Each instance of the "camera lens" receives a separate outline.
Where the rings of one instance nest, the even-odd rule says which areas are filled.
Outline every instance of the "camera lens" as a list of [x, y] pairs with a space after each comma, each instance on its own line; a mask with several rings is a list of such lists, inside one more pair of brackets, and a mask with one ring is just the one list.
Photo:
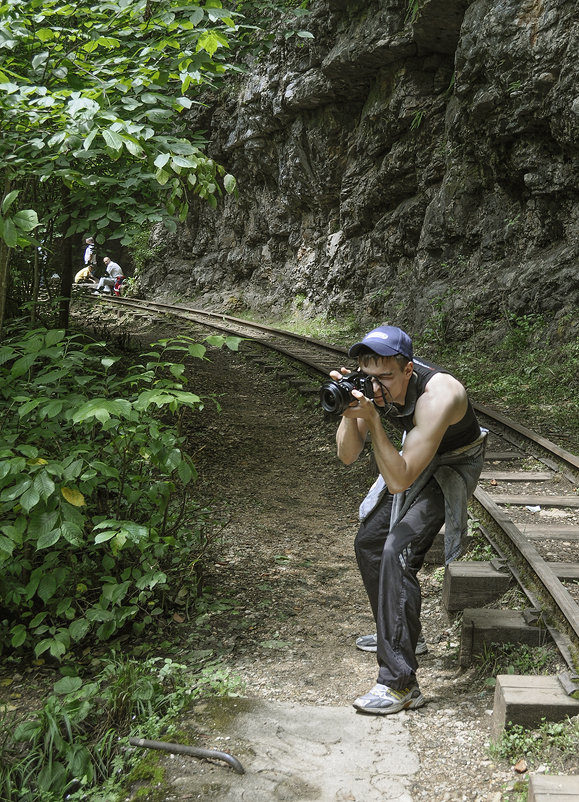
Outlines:
[[334, 414], [341, 414], [352, 401], [351, 391], [352, 385], [348, 383], [331, 381], [322, 385], [320, 392], [320, 401], [323, 408], [326, 412]]

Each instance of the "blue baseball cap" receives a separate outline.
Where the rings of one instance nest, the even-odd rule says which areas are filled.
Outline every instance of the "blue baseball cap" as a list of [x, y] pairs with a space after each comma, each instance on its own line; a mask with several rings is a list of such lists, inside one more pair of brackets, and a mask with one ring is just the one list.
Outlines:
[[368, 349], [381, 356], [393, 356], [400, 354], [410, 360], [413, 360], [413, 349], [411, 337], [398, 327], [384, 325], [374, 329], [364, 336], [362, 341], [351, 346], [349, 352], [349, 357], [356, 357], [361, 353]]

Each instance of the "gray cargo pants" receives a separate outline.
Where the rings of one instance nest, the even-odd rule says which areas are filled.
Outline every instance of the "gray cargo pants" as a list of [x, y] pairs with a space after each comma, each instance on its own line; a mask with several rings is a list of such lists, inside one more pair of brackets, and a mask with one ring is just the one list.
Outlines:
[[395, 689], [405, 688], [415, 680], [415, 672], [418, 664], [415, 655], [415, 649], [420, 630], [421, 592], [417, 574], [423, 563], [425, 555], [445, 520], [445, 498], [435, 478], [431, 478], [420, 492], [402, 519], [389, 532], [393, 497], [389, 492], [385, 494], [378, 505], [361, 524], [354, 543], [357, 561], [376, 623], [377, 635], [378, 682]]

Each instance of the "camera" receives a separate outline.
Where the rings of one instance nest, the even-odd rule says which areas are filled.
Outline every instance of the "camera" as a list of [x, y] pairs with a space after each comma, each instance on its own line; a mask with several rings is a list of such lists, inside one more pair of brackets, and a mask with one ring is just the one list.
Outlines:
[[320, 390], [320, 401], [323, 408], [326, 412], [340, 415], [350, 404], [355, 399], [352, 395], [352, 390], [358, 390], [363, 393], [366, 397], [372, 399], [374, 395], [372, 381], [366, 374], [361, 371], [357, 371], [344, 376], [338, 381], [332, 380], [323, 384]]

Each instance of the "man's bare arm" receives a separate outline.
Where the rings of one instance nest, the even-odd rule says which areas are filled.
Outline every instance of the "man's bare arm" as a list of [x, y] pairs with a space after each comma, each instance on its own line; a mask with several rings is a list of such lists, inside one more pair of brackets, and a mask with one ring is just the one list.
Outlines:
[[[344, 464], [349, 465], [356, 461], [364, 447], [368, 430], [368, 426], [364, 420], [354, 417], [349, 417], [343, 416], [338, 427], [336, 434], [337, 456]], [[337, 381], [353, 371], [343, 366], [340, 371], [332, 371], [330, 374], [331, 378]]]
[[356, 418], [342, 417], [342, 419], [336, 433], [337, 454], [339, 459], [345, 464], [349, 465], [356, 461], [364, 447], [366, 437], [368, 430], [368, 426], [362, 419]]

